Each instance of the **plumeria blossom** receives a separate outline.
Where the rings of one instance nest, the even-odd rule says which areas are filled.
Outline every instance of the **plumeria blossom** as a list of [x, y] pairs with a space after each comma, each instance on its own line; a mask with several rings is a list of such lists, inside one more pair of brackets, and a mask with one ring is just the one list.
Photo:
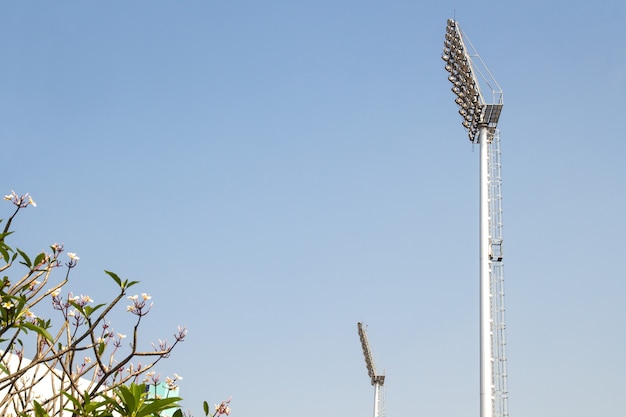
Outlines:
[[175, 381], [182, 380], [182, 377], [181, 377], [175, 373], [174, 374], [174, 378], [166, 377], [166, 381], [165, 381], [167, 385], [169, 390], [173, 390], [177, 388], [178, 388], [178, 386]]
[[175, 379], [169, 378], [171, 377], [166, 377], [166, 378], [165, 382], [168, 388], [168, 390], [173, 390], [177, 388], [178, 387], [175, 382]]
[[214, 416], [229, 415], [231, 411], [230, 407], [227, 405], [229, 405], [231, 401], [230, 397], [227, 401], [223, 401], [220, 405], [215, 405], [215, 410]]
[[143, 292], [141, 299], [136, 295], [128, 296], [127, 299], [131, 300], [134, 304], [127, 306], [127, 311], [132, 313], [138, 316], [144, 316], [148, 314], [153, 304], [150, 304], [146, 309], [146, 301], [151, 299], [151, 296]]
[[148, 383], [151, 385], [155, 385], [155, 386], [159, 384], [161, 375], [157, 374], [153, 371], [148, 371], [145, 375], [143, 382]]
[[19, 313], [20, 319], [28, 321], [32, 323], [36, 323], [37, 317], [30, 309], [26, 308], [25, 308]]
[[6, 309], [10, 309], [15, 305], [10, 301], [6, 301], [1, 304], [2, 307]]
[[52, 250], [52, 256], [56, 259], [60, 253], [62, 253], [64, 250], [63, 244], [55, 243], [50, 247]]
[[164, 340], [158, 339], [159, 342], [157, 346], [155, 343], [151, 343], [156, 352], [157, 351], [163, 352], [168, 350], [168, 344], [166, 340]]
[[70, 262], [66, 264], [70, 269], [75, 267], [80, 258], [81, 257], [78, 257], [76, 253], [70, 252], [68, 252], [67, 255], [70, 259]]
[[187, 334], [188, 330], [186, 326], [178, 326], [178, 330], [176, 334], [174, 336], [177, 342], [178, 341], [183, 341]]
[[81, 295], [80, 298], [80, 303], [78, 304], [85, 305], [88, 303], [92, 303], [94, 301], [90, 296], [86, 295]]
[[11, 194], [5, 195], [4, 198], [5, 200], [10, 201], [19, 206], [20, 200], [20, 198], [15, 191], [11, 190]]
[[33, 312], [28, 309], [24, 309], [23, 312], [24, 316], [30, 319], [36, 319], [37, 317]]
[[12, 203], [20, 208], [25, 208], [30, 205], [36, 207], [37, 205], [30, 195], [27, 193], [21, 196], [19, 196], [16, 192], [12, 190], [10, 195], [5, 195], [3, 200], [11, 201]]

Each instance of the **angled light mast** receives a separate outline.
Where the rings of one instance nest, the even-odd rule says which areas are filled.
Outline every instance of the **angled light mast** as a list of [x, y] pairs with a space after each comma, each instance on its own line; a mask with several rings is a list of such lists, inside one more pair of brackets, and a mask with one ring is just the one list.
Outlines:
[[371, 382], [375, 389], [374, 406], [374, 412], [373, 417], [383, 417], [384, 414], [383, 409], [383, 387], [385, 379], [385, 375], [380, 375], [376, 373], [373, 359], [370, 347], [368, 341], [366, 331], [360, 321], [357, 325], [367, 369]]
[[[479, 248], [480, 270], [479, 275], [480, 315], [480, 417], [508, 417], [506, 370], [504, 303], [504, 285], [502, 267], [502, 221], [500, 159], [500, 138], [497, 126], [503, 104], [503, 92], [468, 39], [455, 20], [448, 18], [442, 56], [452, 84], [463, 125], [471, 142], [480, 145], [480, 169]], [[484, 95], [490, 89], [491, 97]]]

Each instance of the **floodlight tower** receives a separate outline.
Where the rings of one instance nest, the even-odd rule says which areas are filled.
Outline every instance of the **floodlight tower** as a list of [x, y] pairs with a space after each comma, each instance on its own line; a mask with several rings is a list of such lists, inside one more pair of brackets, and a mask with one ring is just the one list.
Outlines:
[[[442, 58], [445, 62], [445, 68], [449, 73], [448, 79], [453, 85], [452, 90], [455, 94], [459, 112], [463, 119], [462, 124], [467, 131], [471, 142], [480, 146], [479, 248], [480, 270], [479, 276], [480, 320], [480, 417], [508, 417], [508, 397], [505, 346], [504, 295], [504, 286], [502, 264], [502, 219], [501, 196], [500, 155], [500, 138], [497, 126], [503, 104], [503, 95], [502, 91], [467, 37], [455, 20], [448, 18]], [[491, 91], [491, 98], [485, 97], [481, 85]]]
[[373, 417], [384, 417], [383, 398], [383, 388], [385, 379], [385, 375], [380, 375], [376, 374], [373, 358], [369, 345], [366, 332], [362, 324], [360, 321], [357, 325], [367, 369], [371, 382], [375, 389], [374, 406], [374, 412]]

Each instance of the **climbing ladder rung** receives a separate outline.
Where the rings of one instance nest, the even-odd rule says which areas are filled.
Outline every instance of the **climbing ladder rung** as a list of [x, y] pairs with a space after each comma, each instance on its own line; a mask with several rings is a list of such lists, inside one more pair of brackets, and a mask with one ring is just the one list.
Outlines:
[[502, 218], [501, 173], [500, 152], [500, 141], [499, 132], [496, 128], [492, 134], [489, 149], [488, 161], [489, 184], [489, 194], [490, 264], [491, 298], [491, 314], [493, 322], [492, 345], [491, 347], [493, 356], [492, 367], [494, 386], [494, 417], [508, 417], [508, 399], [505, 332], [504, 283], [502, 263], [503, 257]]

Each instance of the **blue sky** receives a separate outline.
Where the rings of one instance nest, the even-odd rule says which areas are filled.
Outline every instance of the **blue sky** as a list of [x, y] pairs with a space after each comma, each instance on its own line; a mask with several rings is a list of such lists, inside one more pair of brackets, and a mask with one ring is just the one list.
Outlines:
[[[626, 202], [622, 124], [626, 86], [626, 5], [617, 1], [436, 2], [388, 1], [159, 1], [9, 2], [0, 3], [0, 133], [3, 153], [2, 187], [32, 194], [39, 206], [24, 213], [15, 226], [24, 247], [36, 251], [58, 240], [81, 257], [72, 285], [76, 292], [103, 296], [114, 289], [102, 269], [142, 282], [136, 292], [149, 292], [156, 303], [144, 327], [146, 343], [173, 333], [179, 323], [189, 327], [189, 339], [160, 367], [163, 374], [179, 373], [185, 405], [200, 414], [202, 399], [217, 402], [232, 395], [233, 416], [354, 416], [371, 414], [373, 399], [355, 325], [365, 321], [378, 367], [387, 373], [386, 416], [416, 415], [433, 417], [478, 415], [478, 154], [462, 129], [440, 56], [446, 20], [454, 14], [504, 90], [504, 108], [501, 119], [510, 401], [511, 416], [565, 416], [614, 415], [623, 409], [626, 368], [624, 243]], [[124, 331], [124, 313], [116, 327]]]

